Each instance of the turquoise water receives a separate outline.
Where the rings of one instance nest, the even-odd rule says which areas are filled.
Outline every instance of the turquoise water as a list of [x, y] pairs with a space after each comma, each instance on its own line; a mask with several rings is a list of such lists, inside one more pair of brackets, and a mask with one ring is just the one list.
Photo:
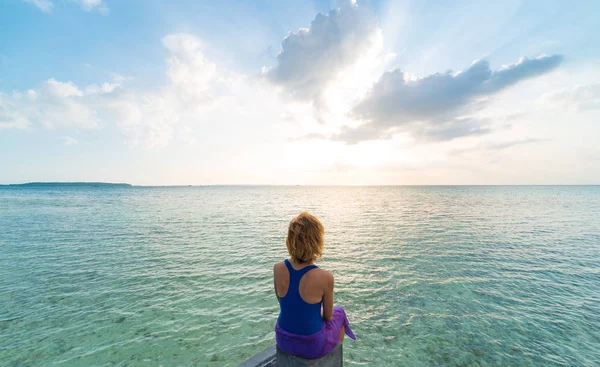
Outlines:
[[600, 366], [600, 187], [260, 187], [88, 188], [84, 187], [0, 188], [0, 365], [7, 366], [63, 365], [68, 366], [233, 366], [274, 343], [273, 328], [279, 308], [272, 289], [272, 264], [286, 256], [284, 238], [288, 221], [299, 212], [307, 209], [321, 218], [327, 230], [325, 255], [319, 265], [332, 271], [336, 278], [335, 302], [345, 307], [359, 341], [346, 341], [344, 353], [346, 365], [409, 366]]

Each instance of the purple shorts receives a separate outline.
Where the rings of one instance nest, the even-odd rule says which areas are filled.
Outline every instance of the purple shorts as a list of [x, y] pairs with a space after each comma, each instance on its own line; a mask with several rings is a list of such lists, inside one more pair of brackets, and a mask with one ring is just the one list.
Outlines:
[[317, 333], [309, 335], [300, 335], [291, 333], [284, 330], [277, 324], [275, 328], [276, 342], [279, 348], [285, 353], [308, 359], [313, 359], [323, 357], [332, 351], [339, 342], [339, 334], [342, 326], [345, 326], [345, 332], [351, 339], [356, 340], [356, 337], [350, 328], [348, 319], [343, 308], [339, 306], [333, 307], [333, 316], [332, 320], [324, 322], [322, 329]]

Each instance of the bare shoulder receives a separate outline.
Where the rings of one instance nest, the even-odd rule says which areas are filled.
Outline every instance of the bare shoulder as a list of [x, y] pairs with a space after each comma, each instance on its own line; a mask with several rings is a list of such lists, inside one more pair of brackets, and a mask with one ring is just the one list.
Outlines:
[[331, 284], [334, 282], [334, 278], [333, 274], [326, 270], [319, 268], [315, 275], [319, 278], [319, 280], [323, 282], [324, 283]]
[[275, 263], [273, 269], [275, 273], [278, 273], [285, 268], [285, 263], [282, 261], [278, 261], [280, 262]]

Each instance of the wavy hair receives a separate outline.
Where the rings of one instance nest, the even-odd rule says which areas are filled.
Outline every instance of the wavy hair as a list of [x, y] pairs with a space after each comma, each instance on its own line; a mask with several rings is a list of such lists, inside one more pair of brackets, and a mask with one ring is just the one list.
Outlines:
[[317, 260], [322, 255], [324, 246], [324, 227], [319, 219], [307, 212], [303, 212], [297, 216], [290, 222], [286, 241], [286, 245], [291, 258], [295, 263], [304, 263]]

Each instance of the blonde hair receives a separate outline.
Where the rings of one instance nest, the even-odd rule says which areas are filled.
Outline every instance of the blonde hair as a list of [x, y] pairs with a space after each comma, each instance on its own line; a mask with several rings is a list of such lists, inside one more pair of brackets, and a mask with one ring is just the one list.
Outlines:
[[303, 212], [297, 216], [290, 222], [286, 241], [286, 245], [291, 258], [295, 263], [303, 263], [313, 261], [321, 257], [324, 246], [324, 227], [320, 221], [314, 216], [307, 212]]

